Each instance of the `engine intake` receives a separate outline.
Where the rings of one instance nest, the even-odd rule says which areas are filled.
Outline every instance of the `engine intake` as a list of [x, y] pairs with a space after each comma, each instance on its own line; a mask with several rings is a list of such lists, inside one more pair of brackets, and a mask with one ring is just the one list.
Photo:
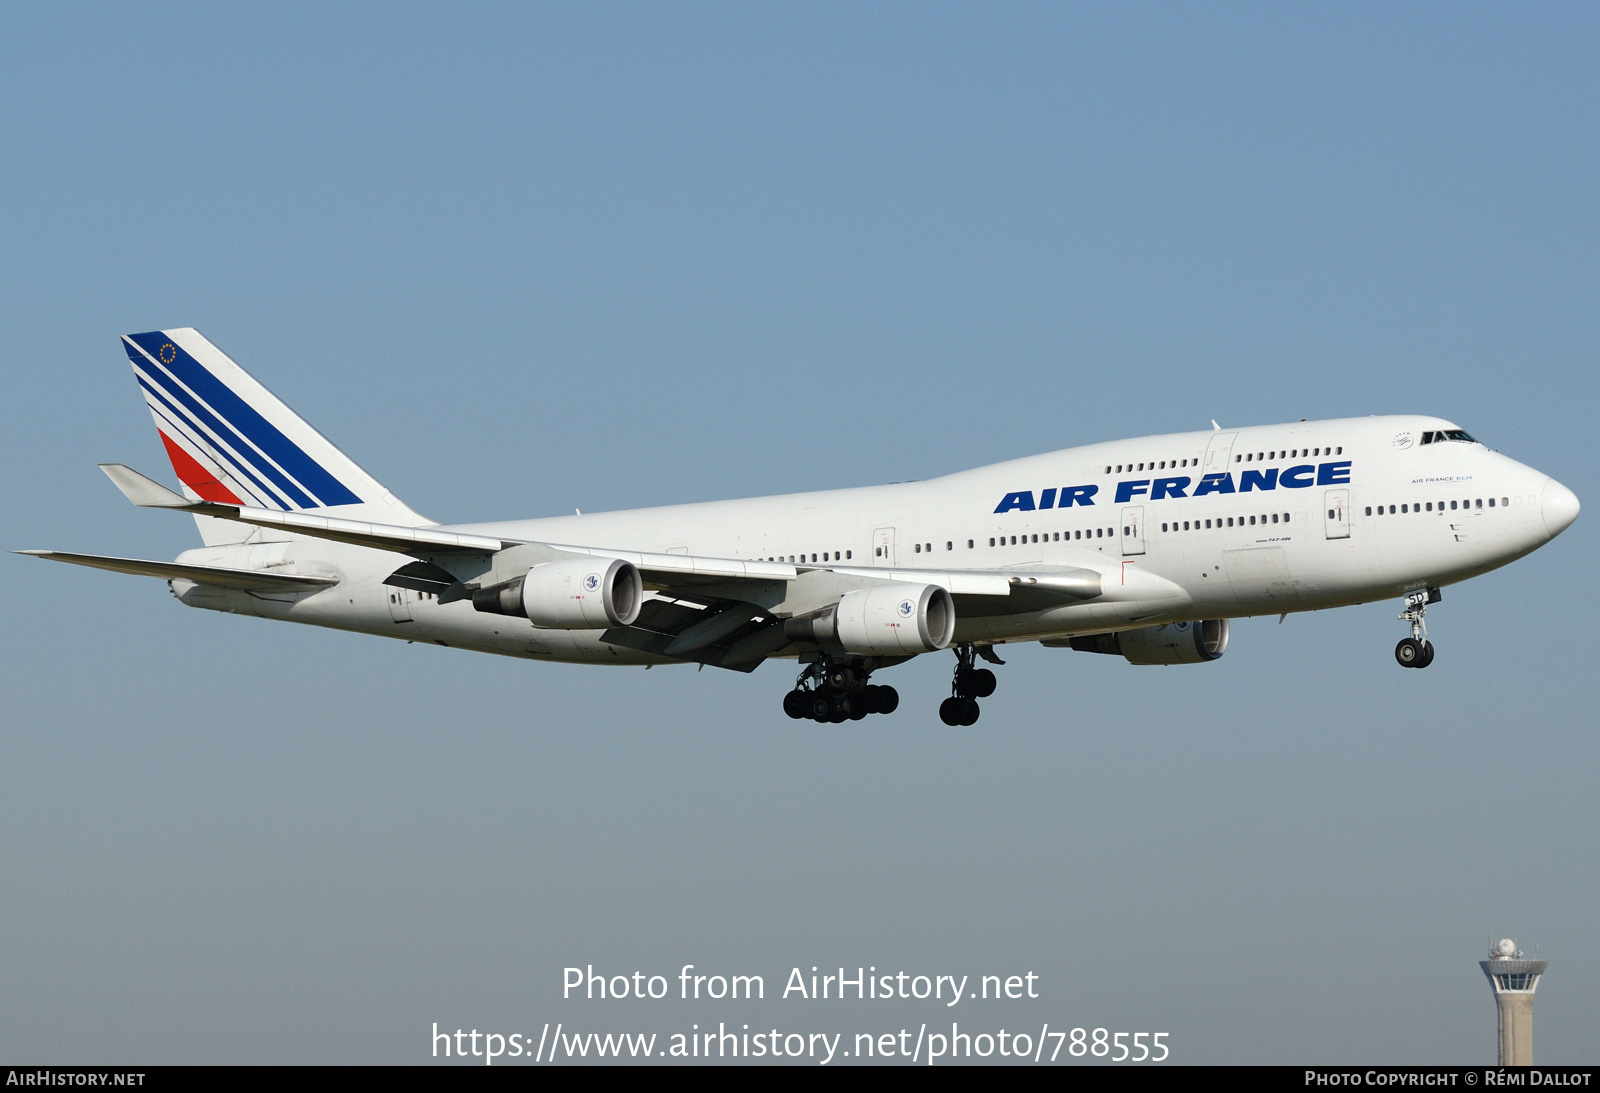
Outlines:
[[1230, 632], [1228, 619], [1188, 621], [1114, 633], [1098, 634], [1070, 638], [1070, 646], [1074, 650], [1124, 656], [1130, 663], [1166, 665], [1209, 662], [1220, 658], [1227, 648]]
[[784, 634], [792, 640], [808, 641], [862, 655], [896, 656], [929, 652], [949, 646], [954, 634], [955, 610], [949, 591], [934, 585], [885, 584], [847, 592], [833, 607], [817, 615], [786, 620]]
[[575, 630], [630, 626], [639, 616], [644, 596], [642, 577], [635, 566], [621, 559], [579, 558], [534, 566], [522, 579], [474, 591], [471, 599], [477, 611], [525, 617], [541, 628]]

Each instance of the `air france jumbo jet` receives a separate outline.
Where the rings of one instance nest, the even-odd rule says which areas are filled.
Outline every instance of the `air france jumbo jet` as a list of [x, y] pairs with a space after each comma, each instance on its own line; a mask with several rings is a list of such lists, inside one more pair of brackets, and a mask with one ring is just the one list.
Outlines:
[[1409, 631], [1394, 650], [1401, 666], [1424, 669], [1435, 657], [1423, 618], [1443, 586], [1493, 570], [1542, 546], [1576, 520], [1580, 501], [1554, 478], [1491, 451], [1451, 421], [1416, 416], [1368, 417], [1156, 436], [1072, 448], [913, 483], [511, 522], [440, 526], [408, 507], [192, 328], [124, 336], [124, 346], [182, 489], [181, 495], [119, 463], [101, 468], [134, 505], [192, 513], [205, 545], [168, 562], [32, 550], [40, 558], [165, 579], [178, 600], [192, 606], [534, 659], [617, 665], [693, 663], [750, 672], [769, 658], [796, 658], [802, 670], [783, 704], [790, 717], [839, 722], [897, 708], [895, 689], [868, 682], [876, 671], [946, 648], [957, 656], [951, 693], [939, 710], [946, 725], [972, 725], [995, 686], [996, 645], [1024, 641], [1118, 656], [1139, 665], [1213, 662], [1227, 650], [1230, 619], [1402, 598]]

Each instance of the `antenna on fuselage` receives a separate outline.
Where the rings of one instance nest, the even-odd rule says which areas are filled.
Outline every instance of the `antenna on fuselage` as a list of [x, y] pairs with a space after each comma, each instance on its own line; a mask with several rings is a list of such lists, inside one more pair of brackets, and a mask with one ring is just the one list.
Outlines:
[[1221, 431], [1221, 427], [1214, 418], [1211, 422], [1214, 431]]

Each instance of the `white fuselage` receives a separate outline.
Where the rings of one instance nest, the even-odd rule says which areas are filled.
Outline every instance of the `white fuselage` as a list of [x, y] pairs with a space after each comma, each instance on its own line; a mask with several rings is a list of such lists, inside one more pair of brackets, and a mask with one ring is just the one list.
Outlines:
[[[769, 559], [817, 567], [919, 571], [1003, 570], [1022, 577], [1047, 566], [1100, 571], [1106, 594], [1093, 601], [957, 618], [955, 642], [993, 643], [1049, 639], [1170, 622], [1310, 610], [1402, 596], [1409, 590], [1461, 581], [1505, 564], [1546, 543], [1576, 517], [1576, 498], [1551, 477], [1470, 441], [1422, 439], [1458, 427], [1433, 417], [1373, 417], [1145, 437], [1061, 450], [921, 482], [511, 522], [452, 526], [449, 530], [528, 541], [723, 559]], [[244, 568], [270, 567], [337, 576], [341, 583], [313, 595], [273, 597], [173, 582], [184, 603], [517, 656], [602, 663], [652, 663], [665, 658], [603, 643], [599, 631], [545, 631], [520, 618], [479, 613], [466, 601], [441, 604], [428, 595], [382, 584], [408, 558], [394, 553], [259, 530], [248, 544], [186, 552], [181, 561]]]

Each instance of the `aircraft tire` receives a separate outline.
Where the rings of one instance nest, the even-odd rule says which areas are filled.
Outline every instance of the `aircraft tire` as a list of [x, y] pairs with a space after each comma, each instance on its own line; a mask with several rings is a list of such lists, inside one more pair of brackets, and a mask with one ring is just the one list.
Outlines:
[[897, 709], [899, 702], [898, 692], [891, 686], [883, 685], [876, 687], [877, 693], [877, 699], [875, 704], [876, 712], [883, 714], [891, 714]]
[[997, 685], [997, 678], [991, 670], [983, 668], [973, 670], [972, 676], [973, 688], [972, 694], [974, 698], [987, 698], [993, 694]]
[[960, 725], [970, 727], [978, 721], [980, 714], [980, 709], [978, 704], [974, 699], [968, 698], [961, 701], [962, 705], [960, 713]]
[[832, 710], [831, 705], [826, 696], [813, 693], [809, 700], [809, 716], [814, 720], [820, 722], [827, 722], [830, 718]]
[[955, 727], [960, 725], [962, 716], [964, 712], [962, 705], [963, 699], [952, 697], [945, 700], [941, 704], [939, 712], [941, 720], [948, 726]]
[[851, 668], [843, 666], [836, 666], [827, 673], [826, 681], [829, 688], [838, 692], [844, 692], [849, 690], [854, 686], [856, 679], [855, 673]]
[[1412, 638], [1405, 638], [1398, 643], [1395, 649], [1395, 658], [1402, 667], [1411, 668], [1420, 667], [1424, 656], [1423, 644]]
[[1416, 667], [1421, 668], [1427, 668], [1433, 661], [1435, 653], [1432, 643], [1425, 641], [1423, 644], [1423, 655]]
[[810, 703], [808, 694], [804, 691], [797, 689], [789, 692], [783, 697], [783, 710], [790, 718], [799, 719], [806, 717], [809, 712]]

